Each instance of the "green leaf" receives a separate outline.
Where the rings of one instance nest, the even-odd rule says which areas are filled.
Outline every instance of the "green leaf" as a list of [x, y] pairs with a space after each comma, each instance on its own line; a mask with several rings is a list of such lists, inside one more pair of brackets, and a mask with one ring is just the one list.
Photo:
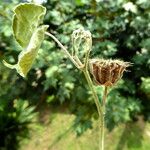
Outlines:
[[45, 14], [46, 12], [46, 8], [40, 5], [32, 4], [28, 3], [24, 3], [17, 6], [14, 11], [15, 12], [13, 20], [13, 32], [17, 42], [18, 42], [23, 49], [23, 51], [19, 54], [18, 59], [18, 63], [14, 65], [8, 64], [7, 62], [3, 61], [4, 65], [12, 69], [16, 69], [19, 74], [23, 77], [26, 77], [27, 74], [31, 68], [34, 61], [37, 55], [39, 49], [44, 39], [44, 34], [48, 27], [47, 25], [38, 26], [42, 23]]
[[19, 44], [24, 48], [26, 48], [27, 47], [31, 37], [32, 37], [32, 35], [37, 28], [42, 22], [45, 14], [46, 12], [46, 8], [40, 5], [32, 4], [28, 3], [24, 3], [17, 6], [14, 11], [13, 26], [13, 32], [16, 39]]
[[41, 44], [44, 39], [44, 34], [46, 30], [49, 27], [46, 25], [44, 25], [40, 27], [36, 29], [36, 30], [33, 34], [28, 45], [26, 49], [25, 49], [19, 54], [18, 59], [18, 63], [14, 65], [11, 65], [4, 61], [3, 61], [6, 66], [12, 69], [16, 69], [17, 71], [22, 77], [26, 77], [26, 76], [28, 72], [31, 68], [34, 61], [37, 55], [38, 51], [39, 47], [40, 49]]

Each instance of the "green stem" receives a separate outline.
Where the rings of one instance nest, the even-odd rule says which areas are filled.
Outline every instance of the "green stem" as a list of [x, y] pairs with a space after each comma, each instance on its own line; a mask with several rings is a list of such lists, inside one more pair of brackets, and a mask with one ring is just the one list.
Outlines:
[[104, 137], [105, 133], [104, 135], [105, 125], [105, 119], [103, 114], [101, 121], [101, 139], [100, 146], [100, 150], [104, 150]]
[[94, 87], [93, 84], [92, 80], [91, 79], [88, 71], [87, 70], [83, 70], [83, 72], [87, 81], [91, 91], [92, 91], [92, 92], [94, 99], [98, 112], [100, 118], [101, 118], [103, 114], [102, 109], [102, 107], [99, 101], [99, 99], [96, 92]]
[[100, 140], [99, 144], [100, 144], [99, 150], [104, 150], [104, 125], [105, 127], [104, 123], [105, 115], [104, 117], [105, 113], [105, 104], [107, 93], [107, 87], [105, 88], [104, 95], [102, 101], [102, 106], [97, 95], [97, 91], [96, 93], [94, 86], [93, 87], [93, 83], [89, 74], [88, 68], [88, 64], [89, 58], [90, 50], [86, 53], [85, 58], [85, 60], [84, 65], [85, 65], [83, 69], [84, 74], [90, 88], [93, 94], [93, 97], [98, 111], [100, 126], [101, 133], [100, 136]]
[[79, 65], [73, 58], [67, 50], [59, 41], [55, 36], [50, 33], [46, 32], [45, 34], [52, 38], [59, 46], [61, 48], [62, 48], [65, 53], [76, 67], [79, 69], [81, 67]]
[[100, 150], [104, 150], [104, 125], [105, 109], [105, 105], [107, 94], [107, 87], [105, 87], [104, 96], [103, 95], [102, 106], [101, 104], [98, 97], [97, 93], [93, 85], [93, 83], [89, 74], [88, 68], [88, 64], [90, 49], [87, 53], [85, 57], [85, 61], [83, 66], [81, 66], [81, 63], [77, 61], [74, 60], [74, 59], [67, 50], [59, 41], [56, 37], [51, 34], [47, 32], [45, 34], [51, 37], [63, 50], [75, 66], [82, 71], [83, 71], [84, 74], [89, 86], [91, 91], [92, 91], [93, 96], [97, 109], [99, 117], [100, 122], [101, 134]]
[[94, 87], [93, 84], [92, 80], [91, 79], [88, 71], [87, 70], [83, 70], [83, 72], [87, 81], [91, 91], [92, 91], [95, 103], [98, 111], [100, 123], [101, 135], [100, 141], [100, 145], [99, 150], [104, 150], [104, 139], [105, 123], [105, 106], [107, 95], [108, 89], [109, 88], [105, 86], [104, 93], [102, 101], [102, 105], [100, 104], [99, 99], [96, 92]]
[[104, 93], [102, 101], [102, 111], [103, 113], [101, 121], [101, 140], [100, 149], [103, 150], [104, 150], [104, 140], [105, 138], [104, 137], [105, 133], [104, 135], [105, 131], [105, 107], [108, 90], [108, 88], [109, 87], [105, 86]]

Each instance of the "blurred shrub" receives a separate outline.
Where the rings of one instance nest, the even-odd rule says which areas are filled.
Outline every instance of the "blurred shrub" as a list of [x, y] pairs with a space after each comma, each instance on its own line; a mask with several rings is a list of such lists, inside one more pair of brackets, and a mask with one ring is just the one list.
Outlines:
[[0, 149], [5, 150], [10, 150], [8, 149], [15, 150], [19, 148], [19, 142], [24, 138], [30, 137], [29, 136], [29, 126], [33, 121], [35, 118], [36, 114], [34, 111], [34, 107], [29, 107], [28, 101], [22, 100], [17, 100], [17, 99], [13, 101], [8, 103], [5, 101], [1, 100], [0, 103]]
[[148, 99], [150, 99], [150, 77], [146, 78], [142, 78], [142, 80], [141, 89]]
[[137, 97], [133, 96], [129, 96], [129, 95], [125, 97], [123, 96], [118, 92], [119, 88], [119, 87], [111, 91], [110, 92], [108, 99], [107, 107], [106, 120], [107, 125], [109, 130], [112, 130], [115, 126], [115, 125], [120, 123], [121, 122], [123, 123], [128, 122], [133, 120], [137, 120], [137, 116], [141, 110], [142, 106], [141, 107], [140, 101]]
[[[45, 18], [45, 23], [50, 25], [49, 31], [56, 36], [60, 41], [66, 45], [69, 50], [71, 49], [70, 38], [72, 31], [82, 26], [91, 31], [93, 38], [93, 49], [91, 53], [91, 57], [117, 58], [134, 63], [133, 66], [129, 68], [130, 72], [125, 73], [123, 79], [114, 89], [110, 89], [107, 111], [107, 125], [111, 130], [116, 125], [121, 122], [131, 121], [135, 119], [138, 114], [143, 114], [147, 120], [150, 112], [150, 105], [149, 96], [143, 96], [143, 92], [148, 95], [145, 89], [147, 89], [149, 82], [142, 80], [150, 77], [150, 26], [149, 19], [150, 21], [149, 8], [150, 4], [149, 0], [139, 0], [131, 2], [122, 0], [111, 1], [95, 0], [78, 0], [72, 1], [60, 0], [48, 0], [44, 4], [47, 9], [47, 14]], [[97, 112], [90, 91], [84, 89], [89, 89], [82, 74], [74, 67], [56, 44], [50, 39], [46, 37], [32, 70], [30, 72], [27, 79], [23, 79], [17, 75], [15, 71], [7, 69], [0, 64], [0, 79], [1, 77], [0, 84], [3, 90], [1, 96], [9, 101], [16, 98], [27, 99], [33, 104], [41, 104], [45, 102], [49, 103], [51, 105], [59, 105], [66, 102], [71, 112], [77, 116], [75, 120], [75, 127], [78, 134], [80, 134], [87, 129], [92, 127], [92, 120], [97, 118]], [[20, 49], [15, 41], [13, 40], [10, 26], [11, 20], [4, 16], [0, 18], [0, 58], [12, 63], [16, 62], [18, 53]], [[1, 3], [1, 8], [11, 19], [12, 13], [12, 7], [16, 4], [17, 0], [12, 3]], [[102, 97], [102, 87], [97, 87], [100, 98]]]

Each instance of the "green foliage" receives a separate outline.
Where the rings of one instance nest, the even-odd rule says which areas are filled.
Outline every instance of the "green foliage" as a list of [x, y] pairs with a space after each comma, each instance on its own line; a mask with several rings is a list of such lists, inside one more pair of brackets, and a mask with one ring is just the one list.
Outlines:
[[[47, 9], [47, 13], [44, 20], [44, 23], [50, 25], [50, 32], [56, 36], [69, 50], [71, 53], [71, 39], [70, 34], [76, 29], [83, 26], [87, 29], [91, 31], [93, 39], [93, 45], [91, 53], [91, 57], [117, 58], [133, 63], [133, 66], [129, 68], [130, 72], [126, 72], [121, 82], [117, 84], [115, 89], [112, 89], [108, 99], [106, 118], [108, 118], [107, 125], [111, 130], [116, 124], [123, 122], [131, 121], [135, 119], [139, 113], [144, 115], [146, 120], [149, 118], [150, 104], [148, 91], [149, 83], [147, 79], [150, 77], [150, 52], [149, 31], [150, 33], [149, 22], [150, 18], [149, 11], [149, 0], [142, 1], [138, 0], [131, 3], [123, 0], [113, 1], [78, 0], [74, 1], [67, 1], [63, 0], [59, 1], [53, 0], [44, 4]], [[35, 104], [47, 101], [48, 104], [55, 106], [64, 103], [66, 103], [71, 112], [77, 116], [75, 120], [75, 127], [78, 133], [79, 134], [92, 126], [92, 120], [97, 118], [97, 111], [91, 95], [91, 92], [84, 89], [89, 89], [81, 72], [78, 72], [61, 50], [51, 39], [46, 38], [43, 43], [31, 70], [28, 75], [28, 80], [22, 80], [16, 73], [5, 68], [0, 63], [0, 84], [3, 89], [0, 97], [9, 101], [18, 97], [22, 99], [28, 99], [30, 102]], [[5, 6], [3, 9], [7, 17], [0, 17], [0, 60], [5, 59], [12, 63], [16, 62], [20, 47], [12, 39], [12, 32], [10, 29], [11, 21], [9, 20], [12, 16], [12, 12], [7, 10], [4, 2], [1, 7]], [[102, 98], [102, 92], [103, 88], [97, 87], [99, 97]], [[12, 10], [15, 4], [12, 4], [7, 6]]]
[[34, 111], [34, 107], [29, 106], [28, 101], [22, 100], [17, 100], [17, 99], [12, 102], [7, 103], [6, 101], [2, 101], [1, 99], [0, 106], [0, 145], [0, 149], [7, 150], [9, 149], [14, 150], [18, 149], [20, 140], [22, 140], [22, 138], [26, 138], [29, 137], [29, 124], [31, 124], [35, 118], [36, 114]]
[[142, 78], [142, 80], [141, 89], [146, 96], [150, 99], [150, 77], [146, 78]]
[[134, 97], [125, 97], [121, 96], [117, 91], [115, 92], [110, 92], [108, 99], [107, 107], [106, 120], [107, 125], [109, 130], [111, 130], [117, 125], [121, 122], [125, 123], [126, 122], [132, 121], [132, 119], [138, 119], [136, 118], [135, 118], [140, 111], [141, 107], [140, 101]]

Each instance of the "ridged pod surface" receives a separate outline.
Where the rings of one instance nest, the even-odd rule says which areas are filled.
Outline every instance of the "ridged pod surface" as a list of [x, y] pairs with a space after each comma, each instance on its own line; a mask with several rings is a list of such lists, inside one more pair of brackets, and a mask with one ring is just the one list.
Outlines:
[[90, 71], [93, 76], [96, 83], [98, 85], [111, 86], [115, 84], [118, 80], [122, 78], [124, 70], [125, 72], [126, 70], [126, 68], [130, 66], [130, 63], [129, 62], [125, 62], [120, 60], [114, 60], [108, 59], [110, 60], [98, 59], [91, 59], [89, 65], [90, 63]]

